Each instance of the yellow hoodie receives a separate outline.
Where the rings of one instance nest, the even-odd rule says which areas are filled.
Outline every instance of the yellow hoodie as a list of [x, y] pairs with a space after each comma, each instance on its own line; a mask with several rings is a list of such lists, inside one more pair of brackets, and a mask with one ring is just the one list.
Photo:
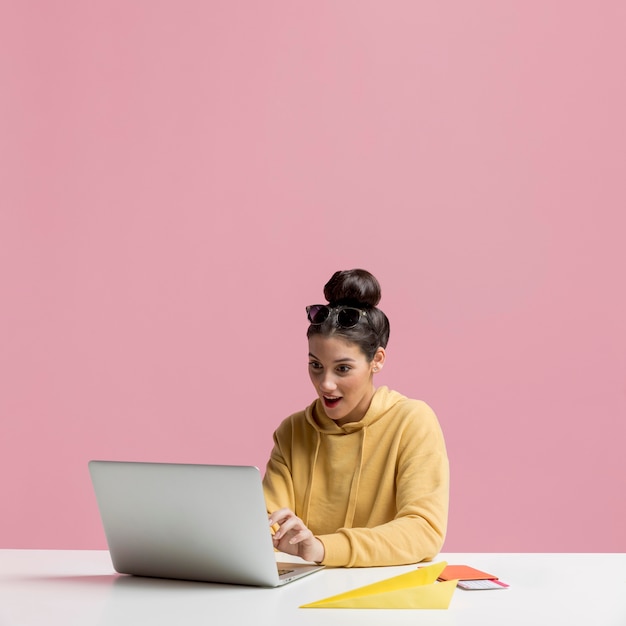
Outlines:
[[319, 400], [283, 421], [274, 434], [274, 445], [263, 481], [267, 508], [271, 512], [284, 507], [292, 509], [325, 545], [325, 565], [353, 567], [407, 564], [434, 558], [441, 549], [446, 532], [449, 489], [449, 466], [442, 432], [433, 410], [422, 401], [412, 400], [385, 387], [376, 390], [367, 413], [360, 421], [339, 426], [325, 415]]

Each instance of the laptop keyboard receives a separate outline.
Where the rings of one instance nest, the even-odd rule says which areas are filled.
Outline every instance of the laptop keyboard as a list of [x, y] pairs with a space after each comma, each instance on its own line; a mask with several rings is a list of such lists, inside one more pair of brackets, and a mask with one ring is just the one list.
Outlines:
[[279, 576], [281, 576], [294, 572], [294, 570], [293, 569], [283, 568], [278, 568], [278, 572]]

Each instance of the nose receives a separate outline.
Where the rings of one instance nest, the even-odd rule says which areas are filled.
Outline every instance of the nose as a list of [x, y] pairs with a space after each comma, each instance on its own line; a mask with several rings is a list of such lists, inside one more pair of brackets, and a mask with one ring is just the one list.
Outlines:
[[337, 388], [334, 378], [331, 373], [325, 373], [321, 378], [319, 384], [321, 390], [326, 393], [329, 393], [333, 391]]

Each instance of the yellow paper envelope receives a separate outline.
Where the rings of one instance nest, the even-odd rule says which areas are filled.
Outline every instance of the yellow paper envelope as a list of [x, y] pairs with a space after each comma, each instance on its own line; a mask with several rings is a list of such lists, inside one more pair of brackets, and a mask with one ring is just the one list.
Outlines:
[[373, 608], [396, 609], [401, 608], [408, 609], [447, 609], [457, 584], [456, 579], [444, 582], [435, 582], [448, 563], [441, 562], [372, 584], [301, 606], [300, 608]]

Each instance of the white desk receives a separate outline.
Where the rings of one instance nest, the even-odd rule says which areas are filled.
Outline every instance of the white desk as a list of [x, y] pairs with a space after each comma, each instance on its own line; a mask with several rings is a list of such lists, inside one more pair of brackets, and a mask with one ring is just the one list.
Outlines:
[[367, 625], [419, 624], [454, 626], [544, 626], [626, 626], [626, 554], [442, 554], [436, 561], [446, 560], [449, 564], [467, 564], [493, 573], [512, 586], [508, 589], [493, 591], [465, 591], [456, 589], [448, 610], [298, 609], [300, 605], [408, 571], [416, 566], [358, 569], [327, 569], [280, 588], [268, 589], [130, 577], [115, 575], [107, 551], [60, 551], [0, 550], [0, 626], [52, 626], [197, 625], [276, 626], [360, 624]]

